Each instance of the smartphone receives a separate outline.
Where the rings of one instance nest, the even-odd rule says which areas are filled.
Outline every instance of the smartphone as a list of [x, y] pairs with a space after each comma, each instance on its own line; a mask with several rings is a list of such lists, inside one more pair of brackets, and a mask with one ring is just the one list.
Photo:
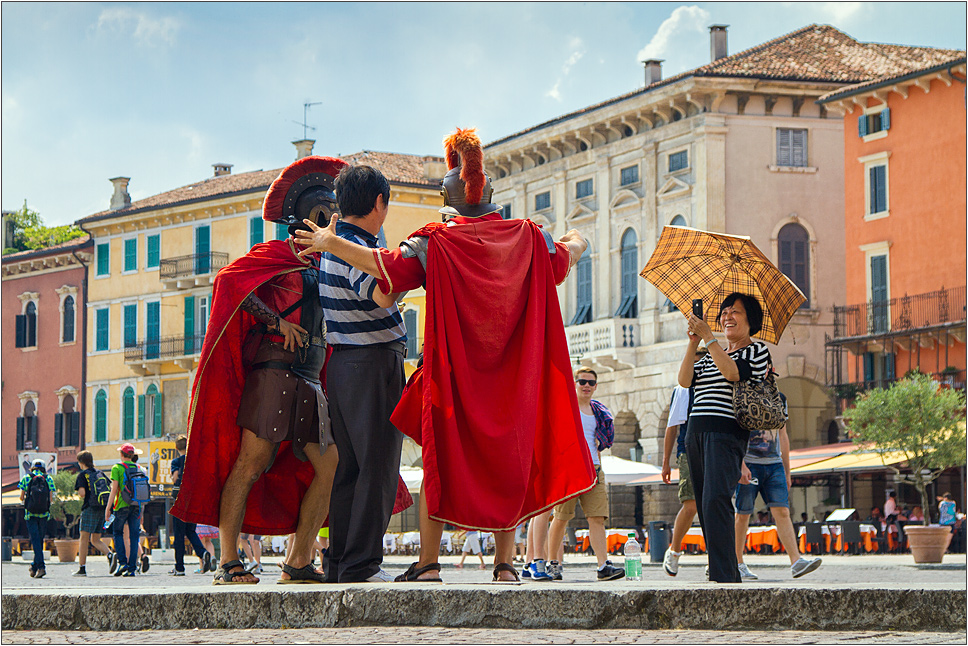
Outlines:
[[692, 299], [692, 311], [698, 318], [703, 319], [703, 299]]
[[759, 483], [758, 479], [754, 477], [751, 477], [749, 480], [749, 484], [752, 485], [758, 485]]

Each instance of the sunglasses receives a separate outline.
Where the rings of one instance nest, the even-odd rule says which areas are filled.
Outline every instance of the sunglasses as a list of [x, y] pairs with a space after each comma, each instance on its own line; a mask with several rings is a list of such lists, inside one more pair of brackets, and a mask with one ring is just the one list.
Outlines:
[[595, 386], [597, 383], [597, 381], [593, 379], [578, 379], [577, 382], [579, 385], [584, 386], [588, 385], [589, 386]]

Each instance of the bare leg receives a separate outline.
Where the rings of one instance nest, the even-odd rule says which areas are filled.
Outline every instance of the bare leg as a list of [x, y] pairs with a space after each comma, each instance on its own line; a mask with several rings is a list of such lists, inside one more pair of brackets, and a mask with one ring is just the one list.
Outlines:
[[86, 561], [89, 543], [91, 535], [89, 532], [81, 531], [79, 541], [78, 562], [81, 569], [86, 566]]
[[[534, 538], [532, 556], [532, 560], [543, 560], [547, 559], [548, 549], [548, 540], [549, 522], [552, 510], [548, 511], [536, 516], [532, 524], [532, 530], [529, 534], [529, 540], [533, 532]], [[499, 535], [496, 532], [495, 541]]]
[[564, 521], [556, 517], [551, 521], [548, 534], [548, 544], [552, 546], [561, 544], [567, 527], [568, 521]]
[[[420, 491], [419, 509], [419, 523], [420, 545], [419, 559], [417, 564], [418, 568], [424, 567], [439, 561], [439, 548], [444, 524], [430, 519], [423, 484]], [[433, 571], [429, 571], [422, 574], [417, 579], [438, 578], [439, 574]]]
[[[338, 453], [335, 445], [328, 446], [324, 454], [320, 454], [320, 444], [306, 444], [305, 453], [315, 469], [315, 476], [301, 503], [298, 524], [285, 563], [296, 569], [304, 567], [312, 561], [314, 547], [318, 533], [328, 513], [333, 480], [338, 462]], [[284, 573], [280, 577], [284, 580], [290, 578], [288, 574]], [[316, 567], [316, 572], [323, 574], [320, 569]]]
[[535, 519], [533, 518], [528, 521], [528, 526], [526, 540], [525, 563], [527, 564], [532, 562], [534, 558], [534, 531]]
[[[244, 428], [242, 433], [240, 453], [223, 488], [220, 503], [219, 533], [220, 543], [223, 547], [220, 557], [220, 566], [237, 559], [235, 553], [244, 516], [246, 500], [253, 485], [260, 476], [272, 457], [275, 446], [272, 442], [258, 437], [250, 430]], [[235, 579], [241, 581], [258, 582], [258, 578], [250, 574], [245, 574]], [[241, 572], [244, 568], [238, 566], [232, 571]]]
[[743, 556], [745, 550], [748, 527], [749, 526], [750, 514], [745, 514], [735, 513], [735, 547], [738, 565], [744, 563]]
[[588, 517], [589, 531], [589, 540], [598, 563], [599, 569], [604, 565], [608, 555], [605, 529], [604, 522], [604, 517]]
[[792, 564], [802, 557], [798, 549], [798, 544], [790, 516], [789, 508], [783, 507], [772, 507], [771, 511], [774, 517], [777, 530], [778, 537], [789, 557]]
[[[495, 556], [494, 561], [495, 565], [502, 563], [511, 564], [514, 547], [514, 529], [510, 531], [502, 532], [494, 532], [495, 546]], [[498, 579], [504, 581], [513, 581], [517, 579], [509, 572], [503, 571], [498, 574]]]
[[[105, 542], [104, 542], [100, 533], [89, 533], [90, 538], [90, 542], [101, 554], [106, 555], [110, 552], [110, 550]], [[85, 557], [86, 555], [86, 549], [85, 551]]]
[[695, 500], [687, 500], [683, 502], [675, 520], [670, 548], [675, 552], [679, 552], [682, 546], [682, 543], [697, 513]]

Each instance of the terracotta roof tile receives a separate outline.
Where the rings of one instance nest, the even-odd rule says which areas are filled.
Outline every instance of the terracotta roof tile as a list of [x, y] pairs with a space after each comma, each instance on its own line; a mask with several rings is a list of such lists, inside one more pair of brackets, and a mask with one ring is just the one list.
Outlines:
[[674, 83], [689, 77], [720, 77], [769, 79], [811, 82], [852, 83], [871, 81], [887, 75], [901, 75], [915, 70], [944, 62], [965, 53], [953, 50], [860, 42], [831, 26], [813, 24], [753, 47], [649, 85], [542, 123], [487, 144], [487, 148], [621, 101]]
[[945, 69], [966, 64], [966, 53], [962, 51], [955, 51], [947, 59], [940, 63], [931, 64], [913, 71], [904, 72], [881, 77], [835, 90], [821, 96], [816, 102], [825, 103], [835, 99], [843, 98], [882, 86], [891, 85], [904, 79], [914, 79], [928, 74], [932, 74]]
[[[123, 209], [101, 211], [78, 220], [80, 224], [183, 204], [249, 192], [268, 190], [272, 182], [284, 170], [280, 168], [271, 170], [261, 170], [214, 177], [135, 201]], [[392, 184], [397, 183], [438, 188], [440, 178], [428, 179], [424, 176], [424, 162], [444, 162], [442, 157], [368, 151], [361, 151], [341, 158], [352, 164], [368, 164], [380, 170]]]

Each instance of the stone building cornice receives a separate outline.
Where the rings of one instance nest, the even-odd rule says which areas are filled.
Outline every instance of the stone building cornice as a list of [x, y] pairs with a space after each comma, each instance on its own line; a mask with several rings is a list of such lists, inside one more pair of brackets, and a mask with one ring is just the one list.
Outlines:
[[[828, 110], [842, 116], [858, 107], [862, 110], [868, 107], [868, 103], [872, 98], [886, 108], [888, 96], [893, 93], [900, 95], [903, 99], [907, 99], [912, 88], [918, 87], [926, 94], [930, 92], [931, 81], [937, 80], [949, 88], [955, 80], [965, 85], [966, 67], [965, 57], [959, 60], [901, 76], [858, 85], [830, 92], [819, 98], [817, 102], [826, 106]], [[963, 78], [958, 78], [956, 74]]]

